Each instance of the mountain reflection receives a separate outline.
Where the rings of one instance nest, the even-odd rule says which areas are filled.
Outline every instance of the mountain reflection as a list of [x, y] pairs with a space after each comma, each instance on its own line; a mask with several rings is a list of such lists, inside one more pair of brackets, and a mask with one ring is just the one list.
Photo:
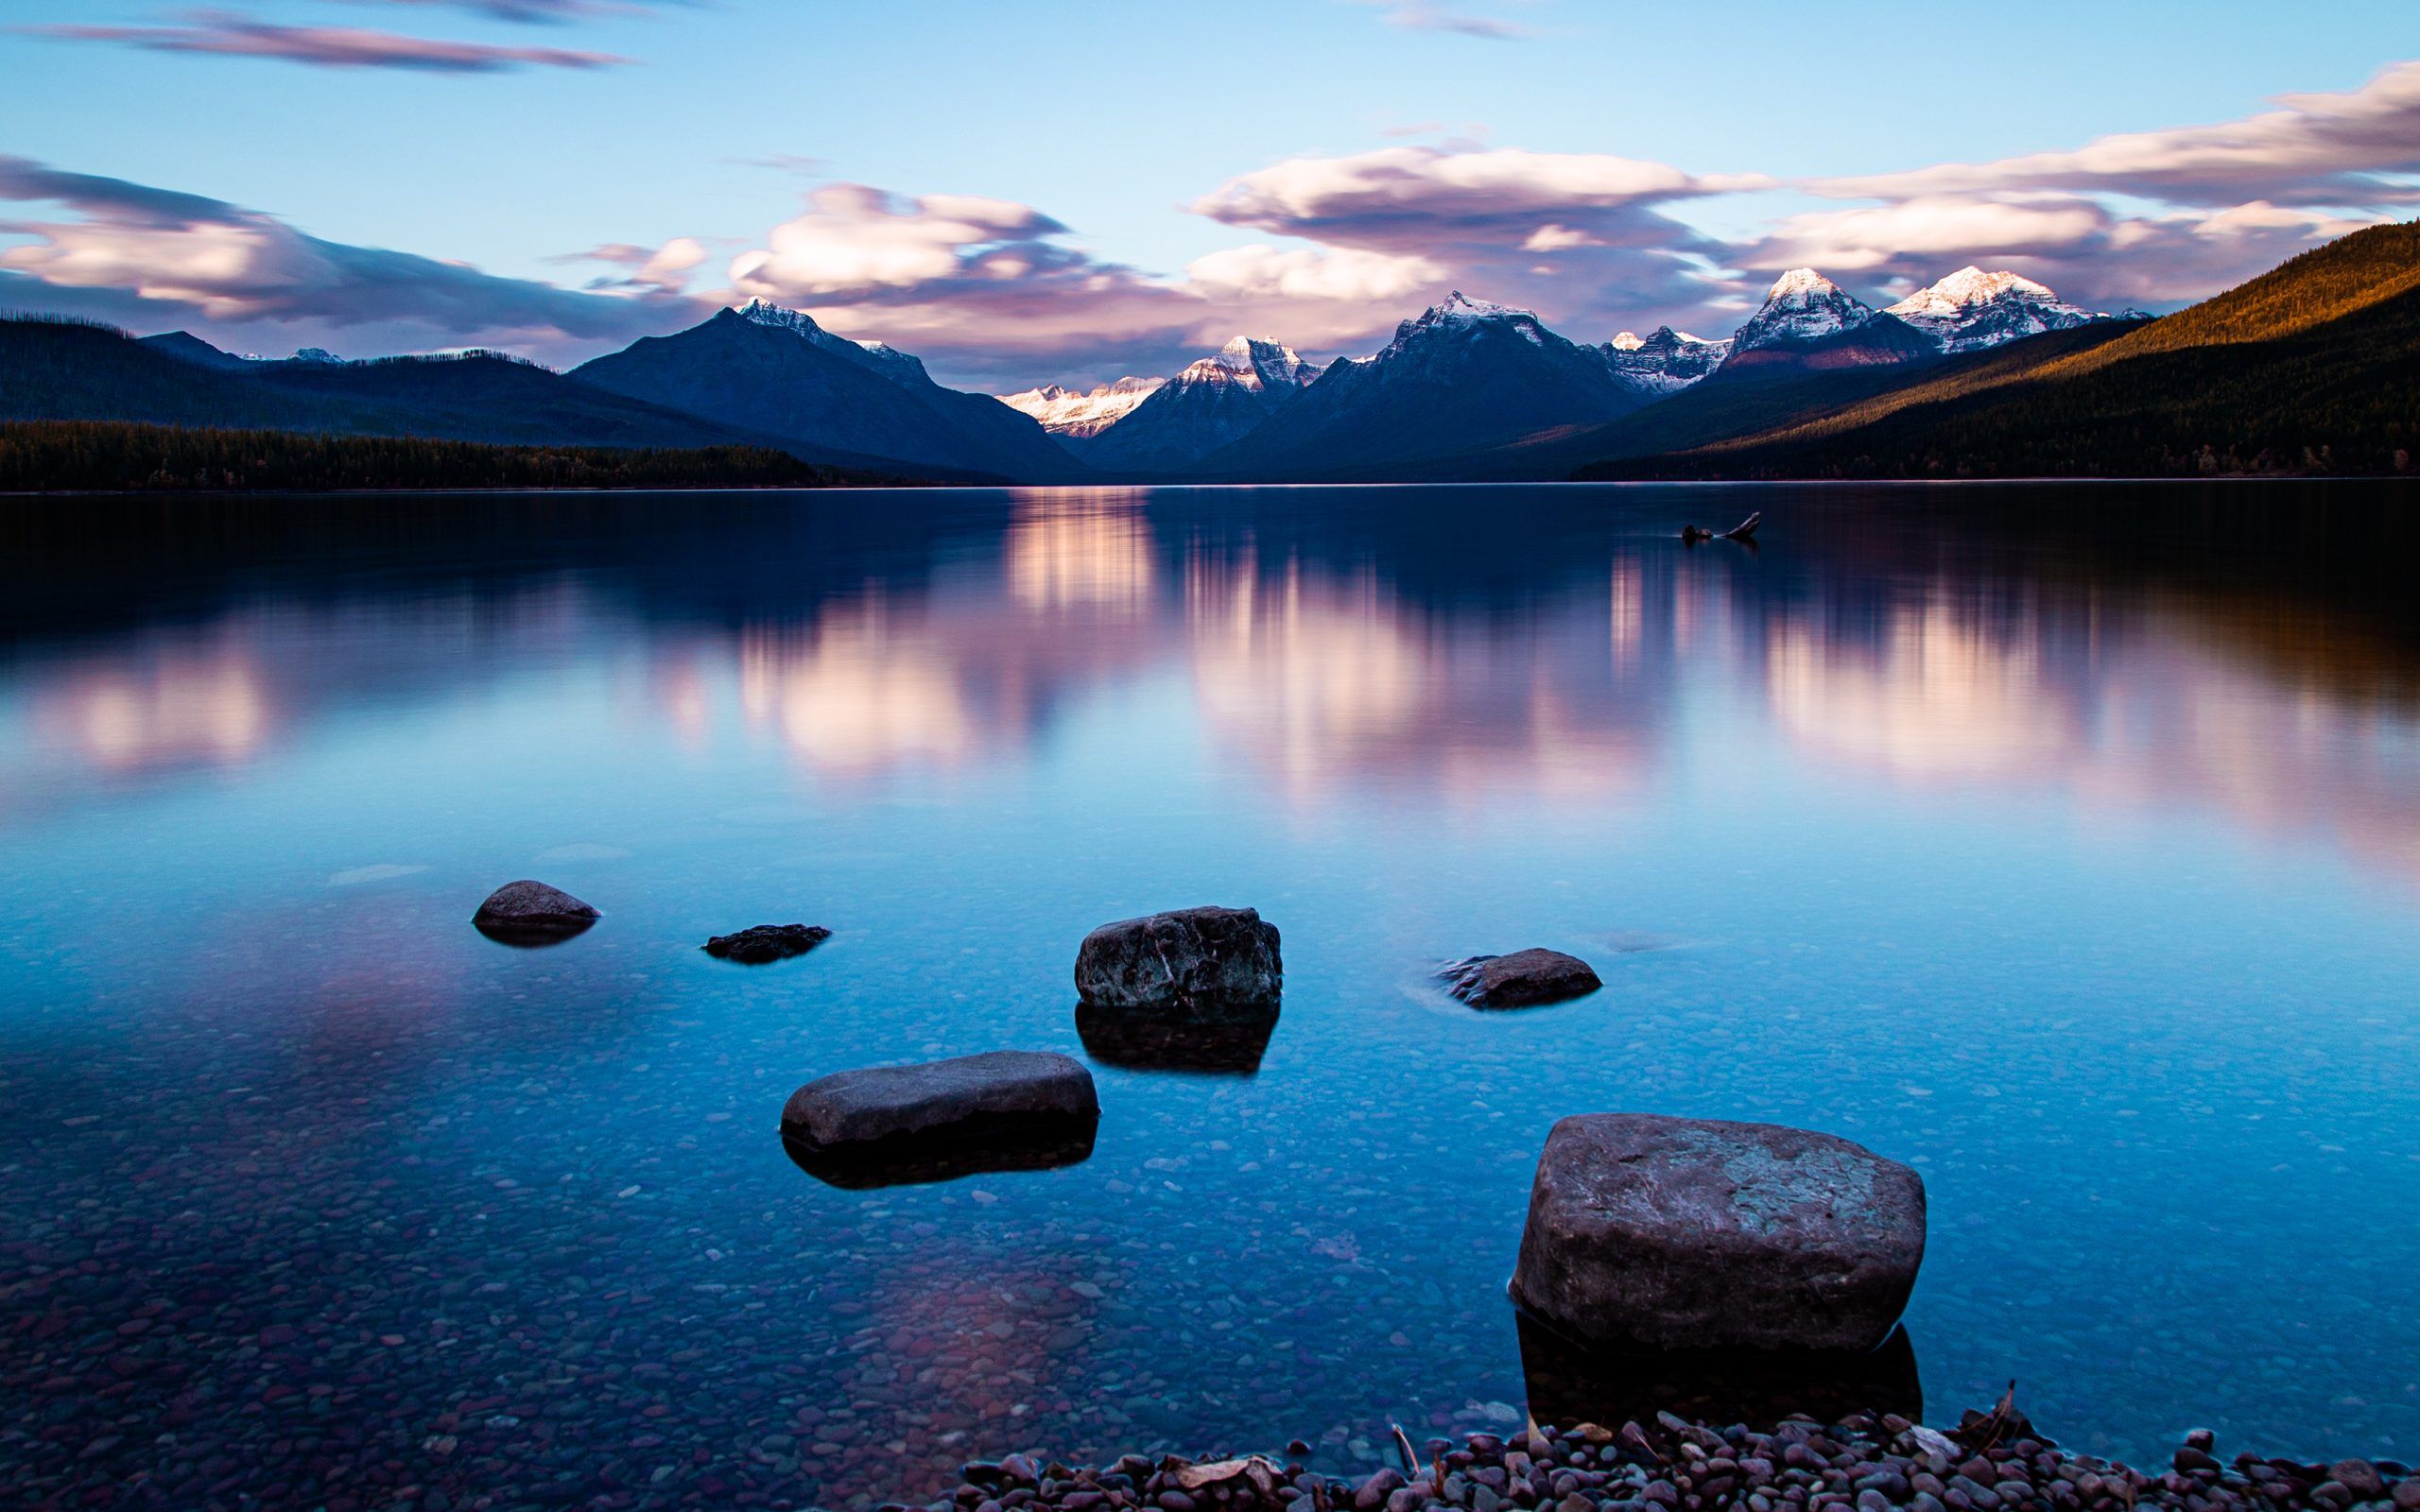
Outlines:
[[[1282, 803], [1311, 804], [1351, 790], [1459, 800], [1499, 794], [1633, 804], [1738, 742], [1778, 746], [1861, 780], [1910, 788], [2058, 789], [2089, 809], [2199, 804], [2272, 833], [2312, 833], [2420, 882], [2420, 762], [2413, 712], [2420, 675], [2407, 619], [2279, 562], [2255, 577], [2181, 526], [2149, 569], [2066, 535], [2028, 539], [1813, 496], [1773, 507], [1765, 551], [1680, 550], [1663, 516], [1705, 507], [1670, 493], [1531, 492], [1517, 532], [1487, 490], [1281, 490], [1270, 493], [1024, 490], [1011, 495], [853, 496], [811, 506], [735, 503], [675, 521], [620, 500], [533, 546], [490, 512], [467, 531], [439, 513], [370, 534], [380, 572], [365, 573], [342, 538], [289, 576], [266, 582], [237, 545], [176, 569], [173, 619], [120, 592], [130, 625], [31, 626], [0, 664], [0, 767], [10, 814], [97, 789], [261, 762], [339, 730], [341, 714], [558, 690], [586, 668], [636, 698], [647, 721], [692, 754], [775, 747], [805, 780], [856, 782], [1023, 762], [1082, 709], [1151, 684], [1179, 693], [1149, 703], [1154, 720], [1190, 720], [1202, 755], [1256, 773]], [[551, 696], [530, 702], [545, 739], [578, 740], [580, 705]]]

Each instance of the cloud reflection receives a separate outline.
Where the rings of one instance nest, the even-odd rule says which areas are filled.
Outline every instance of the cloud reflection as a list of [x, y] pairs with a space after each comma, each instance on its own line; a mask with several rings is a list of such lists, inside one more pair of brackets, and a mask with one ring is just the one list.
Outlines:
[[[401, 578], [298, 603], [232, 593], [221, 609], [44, 649], [26, 642], [0, 669], [0, 816], [73, 807], [112, 787], [285, 760], [302, 733], [383, 739], [331, 716], [509, 696], [522, 701], [534, 746], [606, 741], [649, 740], [710, 765], [773, 752], [798, 779], [851, 784], [985, 770], [1029, 761], [1107, 699], [1167, 724], [1083, 757], [1105, 764], [1187, 740], [1273, 804], [1314, 813], [1340, 799], [1461, 805], [1529, 799], [1577, 808], [1654, 804], [1685, 773], [1760, 748], [1913, 794], [2062, 795], [2081, 813], [2150, 814], [2198, 808], [2278, 838], [2314, 837], [2420, 886], [2420, 670], [2408, 649], [2329, 600], [2227, 573], [2187, 583], [2112, 576], [2052, 551], [1980, 549], [1888, 528], [1803, 532], [1762, 554], [1683, 552], [1661, 532], [1608, 533], [1602, 511], [1541, 505], [1530, 530], [1490, 534], [1468, 500], [1408, 493], [1376, 515], [1332, 495], [1024, 490], [982, 497], [950, 518], [874, 514], [787, 539], [747, 514], [667, 544], [661, 527], [597, 534], [574, 565], [527, 568], [522, 556], [433, 592]], [[605, 676], [606, 708], [582, 702], [580, 668]], [[463, 746], [464, 772], [430, 775], [474, 787], [480, 750]], [[1084, 725], [1083, 741], [1117, 741], [1119, 726]]]

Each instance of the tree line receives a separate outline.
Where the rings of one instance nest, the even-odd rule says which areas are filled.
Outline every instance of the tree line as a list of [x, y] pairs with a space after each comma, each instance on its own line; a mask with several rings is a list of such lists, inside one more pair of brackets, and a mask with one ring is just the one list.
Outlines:
[[775, 449], [743, 446], [680, 449], [499, 445], [412, 437], [370, 437], [82, 421], [0, 421], [0, 491], [94, 490], [123, 491], [826, 487], [871, 480], [807, 463]]

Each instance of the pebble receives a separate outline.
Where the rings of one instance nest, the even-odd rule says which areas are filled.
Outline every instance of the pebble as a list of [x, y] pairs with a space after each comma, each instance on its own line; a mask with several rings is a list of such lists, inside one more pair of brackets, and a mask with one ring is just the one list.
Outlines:
[[[1832, 1425], [1790, 1418], [1768, 1434], [1658, 1414], [1655, 1423], [1525, 1430], [1515, 1450], [1489, 1433], [1427, 1442], [1428, 1458], [1451, 1469], [1442, 1482], [1383, 1467], [1357, 1481], [1335, 1484], [1293, 1462], [1280, 1469], [1258, 1458], [1161, 1459], [1147, 1485], [1173, 1484], [1177, 1471], [1206, 1468], [1192, 1495], [1167, 1489], [1149, 1500], [1164, 1512], [1274, 1512], [1293, 1504], [1330, 1512], [1348, 1502], [1358, 1512], [1498, 1512], [1507, 1502], [1541, 1512], [1688, 1512], [1736, 1506], [1757, 1512], [1825, 1508], [1837, 1512], [1988, 1512], [2000, 1507], [2056, 1512], [2133, 1512], [2136, 1507], [2193, 1512], [2294, 1512], [2384, 1503], [2402, 1512], [2420, 1508], [2420, 1480], [2400, 1465], [2348, 1459], [2322, 1468], [2242, 1455], [2230, 1467], [2215, 1458], [2215, 1435], [2198, 1429], [2174, 1453], [2175, 1471], [2155, 1475], [2059, 1449], [2011, 1408], [1991, 1415], [1970, 1412], [1947, 1435], [1897, 1418], [1860, 1415]], [[1002, 1467], [968, 1467], [968, 1480], [932, 1512], [1107, 1512], [1137, 1505], [1124, 1473], [1053, 1468], [1036, 1496], [1022, 1488], [994, 1501]], [[1297, 1438], [1288, 1452], [1308, 1452], [1310, 1441]], [[1150, 1465], [1131, 1455], [1119, 1467]]]

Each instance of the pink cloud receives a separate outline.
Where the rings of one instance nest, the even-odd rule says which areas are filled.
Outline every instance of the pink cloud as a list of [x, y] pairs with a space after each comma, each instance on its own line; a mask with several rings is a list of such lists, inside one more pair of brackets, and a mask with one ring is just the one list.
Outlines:
[[18, 28], [25, 33], [62, 40], [116, 43], [150, 51], [268, 59], [332, 68], [375, 68], [452, 73], [490, 73], [528, 66], [588, 70], [629, 63], [632, 60], [610, 54], [549, 47], [509, 46], [415, 38], [364, 28], [288, 26], [259, 21], [230, 11], [197, 11], [179, 26], [54, 25]]

